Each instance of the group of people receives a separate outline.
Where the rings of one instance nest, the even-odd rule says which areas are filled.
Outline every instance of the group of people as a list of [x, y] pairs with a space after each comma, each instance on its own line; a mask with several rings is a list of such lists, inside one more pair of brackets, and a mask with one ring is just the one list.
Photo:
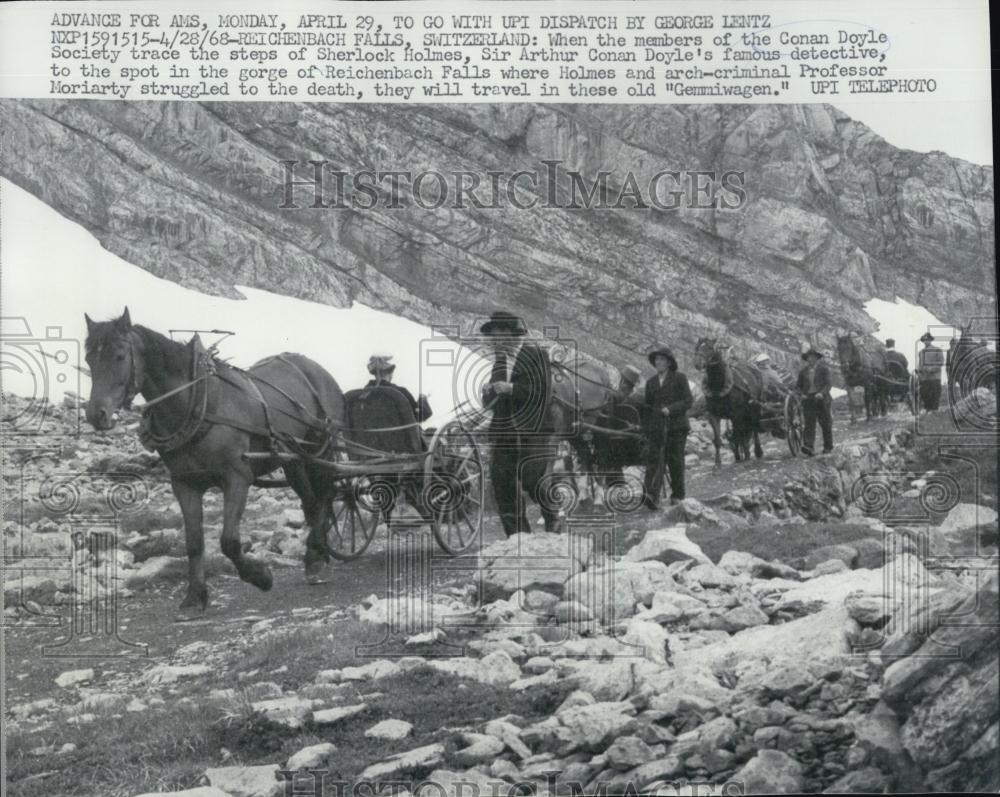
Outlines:
[[[493, 358], [488, 381], [482, 387], [481, 400], [492, 414], [487, 434], [491, 443], [490, 475], [500, 520], [507, 536], [528, 529], [524, 503], [519, 496], [523, 489], [539, 506], [547, 530], [552, 530], [557, 522], [557, 509], [545, 500], [543, 480], [558, 455], [554, 421], [550, 409], [553, 402], [552, 369], [546, 349], [525, 338], [528, 331], [522, 319], [508, 311], [496, 311], [478, 331], [492, 343]], [[665, 479], [668, 475], [671, 505], [685, 498], [685, 454], [693, 397], [687, 377], [679, 368], [677, 358], [669, 347], [657, 344], [646, 355], [654, 372], [636, 395], [642, 373], [632, 366], [624, 367], [612, 403], [628, 400], [641, 405], [646, 468], [642, 503], [651, 510], [657, 510]], [[803, 400], [803, 454], [813, 456], [817, 425], [822, 435], [823, 454], [833, 451], [832, 378], [825, 353], [808, 344], [801, 351], [803, 364], [793, 384]], [[927, 345], [921, 352], [918, 369], [922, 404], [929, 409], [937, 408], [944, 357], [928, 333], [920, 339]], [[389, 356], [373, 355], [367, 367], [373, 378], [367, 385], [391, 385], [405, 394], [419, 423], [432, 416], [426, 395], [415, 398], [404, 388], [392, 384], [393, 365]], [[763, 377], [764, 391], [783, 393], [791, 387], [794, 380], [778, 371], [765, 353], [753, 359]], [[886, 347], [892, 352], [894, 342], [889, 340]]]

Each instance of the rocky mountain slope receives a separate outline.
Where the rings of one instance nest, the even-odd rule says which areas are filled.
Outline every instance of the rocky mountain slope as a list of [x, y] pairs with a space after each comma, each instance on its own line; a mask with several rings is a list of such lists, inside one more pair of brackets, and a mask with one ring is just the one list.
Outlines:
[[[427, 323], [466, 326], [499, 305], [516, 309], [538, 330], [552, 325], [606, 363], [639, 363], [651, 339], [671, 340], [686, 362], [699, 335], [728, 335], [743, 355], [763, 348], [787, 366], [803, 338], [831, 347], [837, 327], [874, 328], [861, 306], [868, 298], [901, 296], [951, 323], [994, 313], [993, 170], [936, 153], [922, 154], [897, 149], [831, 106], [446, 105], [428, 106], [18, 100], [0, 102], [3, 145], [2, 174], [91, 231], [108, 250], [159, 276], [205, 291], [228, 295], [236, 283], [340, 306], [356, 301]], [[282, 160], [327, 160], [339, 170], [470, 172], [540, 170], [550, 158], [590, 179], [603, 170], [615, 197], [631, 171], [642, 189], [660, 170], [736, 170], [745, 173], [746, 205], [738, 210], [613, 210], [480, 208], [420, 209], [405, 194], [400, 207], [365, 210], [282, 209]]]

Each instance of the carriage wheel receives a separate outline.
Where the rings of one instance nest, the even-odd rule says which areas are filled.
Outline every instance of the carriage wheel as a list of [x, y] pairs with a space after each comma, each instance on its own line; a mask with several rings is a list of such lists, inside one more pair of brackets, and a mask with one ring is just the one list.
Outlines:
[[804, 423], [802, 415], [801, 401], [797, 395], [790, 393], [785, 397], [784, 406], [784, 421], [786, 433], [786, 440], [790, 451], [793, 457], [798, 457], [802, 447], [803, 429]]
[[481, 539], [484, 505], [485, 472], [477, 444], [473, 436], [460, 425], [452, 422], [439, 429], [432, 439], [425, 462], [424, 503], [430, 512], [434, 536], [441, 548], [451, 555], [462, 554]]
[[919, 381], [914, 373], [910, 378], [907, 393], [907, 399], [908, 407], [912, 415], [915, 416], [919, 413]]
[[383, 518], [381, 488], [365, 477], [342, 480], [339, 484], [332, 506], [332, 521], [327, 533], [328, 547], [332, 556], [341, 561], [349, 561], [357, 558], [369, 547]]

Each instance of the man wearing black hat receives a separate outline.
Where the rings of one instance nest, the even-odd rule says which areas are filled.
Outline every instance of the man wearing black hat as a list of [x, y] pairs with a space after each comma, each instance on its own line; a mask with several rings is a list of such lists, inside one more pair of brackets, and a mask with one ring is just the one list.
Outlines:
[[939, 407], [941, 391], [941, 376], [945, 361], [945, 355], [943, 350], [933, 344], [934, 337], [927, 331], [921, 336], [920, 341], [926, 345], [918, 354], [918, 371], [920, 402], [921, 408], [926, 411], [935, 411]]
[[687, 414], [694, 402], [686, 376], [678, 370], [677, 362], [671, 350], [665, 346], [657, 346], [649, 352], [648, 359], [658, 372], [645, 383], [645, 401], [644, 430], [648, 445], [644, 489], [644, 503], [650, 510], [656, 510], [663, 484], [665, 466], [670, 475], [671, 503], [676, 503], [685, 498], [684, 462], [686, 441], [690, 428]]
[[552, 386], [550, 365], [547, 352], [536, 344], [524, 340], [527, 330], [522, 320], [509, 312], [498, 311], [479, 329], [482, 334], [491, 338], [494, 349], [494, 359], [489, 382], [482, 388], [483, 405], [492, 405], [493, 415], [488, 434], [493, 444], [490, 475], [501, 521], [506, 535], [530, 531], [523, 502], [519, 501], [521, 488], [539, 505], [547, 532], [554, 530], [558, 515], [539, 493], [539, 485], [555, 456], [554, 430], [550, 413]]
[[803, 346], [802, 359], [806, 362], [798, 374], [797, 388], [802, 397], [802, 408], [804, 424], [802, 452], [807, 456], [813, 455], [817, 420], [821, 428], [824, 446], [823, 453], [828, 453], [833, 450], [831, 380], [829, 368], [822, 361], [824, 355], [812, 345]]

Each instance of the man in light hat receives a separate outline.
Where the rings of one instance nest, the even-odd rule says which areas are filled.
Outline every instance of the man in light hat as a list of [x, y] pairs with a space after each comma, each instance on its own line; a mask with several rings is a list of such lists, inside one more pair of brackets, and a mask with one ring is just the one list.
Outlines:
[[659, 497], [663, 487], [664, 467], [669, 472], [671, 492], [671, 504], [676, 504], [685, 498], [685, 448], [690, 426], [687, 414], [694, 402], [686, 376], [678, 370], [677, 360], [668, 346], [658, 345], [647, 354], [657, 373], [646, 381], [645, 390], [644, 432], [648, 443], [643, 503], [651, 510], [659, 509]]
[[825, 355], [810, 344], [805, 344], [801, 355], [805, 364], [798, 374], [797, 389], [803, 398], [802, 405], [804, 423], [802, 451], [807, 456], [813, 456], [817, 420], [821, 428], [824, 446], [823, 453], [830, 453], [833, 449], [832, 418], [832, 400], [830, 394], [832, 383], [829, 369], [823, 361]]
[[619, 385], [616, 394], [616, 400], [621, 401], [631, 396], [641, 377], [641, 373], [638, 368], [631, 365], [626, 365], [621, 369]]
[[753, 362], [760, 372], [763, 378], [763, 390], [766, 401], [774, 402], [782, 400], [788, 389], [781, 375], [774, 366], [769, 356], [765, 353], [760, 353], [754, 357]]
[[945, 354], [943, 350], [933, 344], [934, 338], [930, 332], [926, 332], [918, 339], [926, 345], [918, 354], [918, 363], [917, 370], [919, 383], [920, 405], [924, 411], [935, 411], [939, 407], [941, 391], [941, 377], [945, 362]]
[[366, 384], [366, 388], [382, 385], [390, 386], [405, 396], [410, 404], [417, 422], [423, 422], [431, 417], [432, 411], [429, 405], [428, 398], [425, 394], [420, 394], [417, 400], [404, 386], [393, 384], [392, 379], [396, 367], [392, 360], [392, 356], [383, 354], [373, 354], [368, 361], [367, 370], [374, 377]]
[[553, 422], [550, 413], [552, 394], [551, 366], [547, 352], [536, 344], [524, 340], [528, 330], [521, 319], [508, 311], [496, 311], [479, 330], [492, 341], [494, 360], [489, 381], [482, 389], [483, 404], [492, 407], [493, 414], [489, 429], [492, 446], [490, 476], [502, 525], [507, 536], [522, 532], [530, 532], [524, 502], [519, 500], [521, 488], [539, 505], [547, 531], [553, 531], [558, 518], [557, 510], [550, 506], [540, 491], [543, 479], [556, 457]]

